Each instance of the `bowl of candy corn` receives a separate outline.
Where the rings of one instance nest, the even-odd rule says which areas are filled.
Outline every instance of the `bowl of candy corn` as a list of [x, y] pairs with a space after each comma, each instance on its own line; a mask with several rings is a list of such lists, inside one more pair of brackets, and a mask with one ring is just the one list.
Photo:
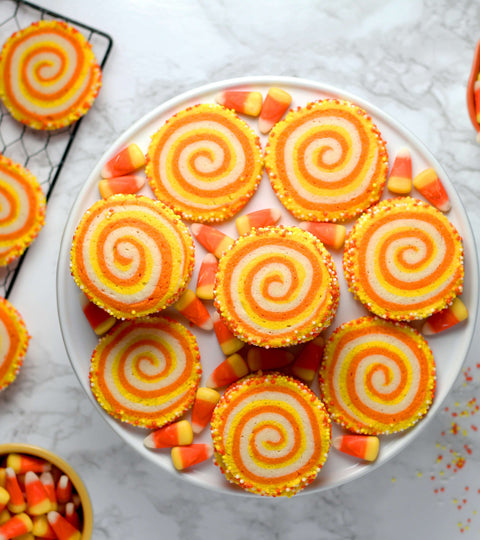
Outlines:
[[23, 443], [0, 444], [0, 537], [13, 538], [29, 534], [36, 538], [67, 538], [71, 540], [88, 540], [92, 537], [93, 521], [93, 513], [89, 496], [84, 484], [74, 469], [60, 457], [47, 449]]

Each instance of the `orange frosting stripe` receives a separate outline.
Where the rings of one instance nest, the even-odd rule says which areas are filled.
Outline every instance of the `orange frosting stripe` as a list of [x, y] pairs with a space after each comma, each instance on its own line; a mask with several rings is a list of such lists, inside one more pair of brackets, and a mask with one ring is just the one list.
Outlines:
[[71, 268], [74, 279], [90, 300], [117, 318], [133, 318], [157, 312], [174, 303], [184, 291], [193, 271], [194, 259], [194, 248], [193, 239], [184, 224], [170, 209], [158, 201], [142, 196], [118, 194], [96, 202], [87, 210], [76, 229], [71, 250]]
[[387, 321], [376, 317], [363, 317], [346, 323], [336, 329], [327, 342], [319, 372], [320, 389], [321, 395], [332, 418], [350, 431], [372, 435], [402, 431], [415, 424], [426, 414], [433, 400], [435, 387], [435, 364], [433, 355], [427, 343], [420, 333], [404, 323]]
[[204, 223], [224, 221], [239, 211], [248, 201], [257, 189], [263, 169], [263, 161], [259, 139], [247, 124], [232, 111], [219, 105], [211, 104], [199, 104], [179, 112], [167, 120], [163, 126], [153, 135], [147, 154], [146, 174], [151, 187], [157, 198], [163, 201], [185, 219]]
[[81, 33], [63, 21], [51, 21], [41, 20], [15, 33], [5, 42], [0, 59], [0, 97], [14, 118], [36, 129], [49, 130], [61, 128], [77, 120], [90, 109], [100, 89], [102, 75], [90, 45]]
[[312, 482], [325, 462], [330, 447], [330, 420], [322, 403], [310, 389], [295, 379], [272, 371], [269, 375], [250, 375], [228, 388], [214, 409], [211, 422], [211, 429], [216, 462], [228, 480], [251, 492], [269, 496], [292, 496]]
[[307, 341], [320, 333], [322, 329], [329, 325], [338, 305], [339, 289], [333, 260], [320, 241], [311, 234], [296, 227], [266, 227], [252, 230], [249, 234], [241, 236], [225, 253], [220, 259], [214, 290], [214, 303], [225, 324], [238, 339], [258, 346], [277, 347]]
[[155, 428], [165, 425], [182, 415], [193, 403], [202, 372], [198, 347], [195, 337], [179, 322], [163, 317], [157, 316], [119, 323], [100, 340], [92, 355], [90, 373], [90, 384], [94, 396], [107, 413], [122, 421], [141, 426]]
[[388, 171], [388, 157], [385, 144], [378, 130], [364, 110], [348, 102], [332, 99], [326, 99], [311, 103], [292, 111], [272, 129], [265, 150], [265, 164], [272, 186], [283, 205], [298, 219], [313, 221], [344, 221], [356, 216], [380, 199]]
[[375, 314], [382, 317], [398, 320], [410, 320], [424, 318], [446, 307], [463, 289], [463, 248], [461, 238], [455, 228], [441, 212], [417, 199], [406, 197], [384, 201], [366, 211], [357, 222], [345, 241], [343, 266], [348, 285], [353, 294]]
[[0, 219], [0, 266], [5, 266], [19, 257], [38, 235], [45, 222], [46, 200], [40, 185], [32, 173], [17, 163], [0, 154], [0, 193], [2, 212]]

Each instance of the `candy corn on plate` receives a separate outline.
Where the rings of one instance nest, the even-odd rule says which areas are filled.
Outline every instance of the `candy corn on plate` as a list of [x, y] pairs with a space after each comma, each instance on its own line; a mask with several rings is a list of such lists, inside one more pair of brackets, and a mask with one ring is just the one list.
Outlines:
[[[58, 316], [67, 353], [82, 387], [110, 428], [144, 458], [191, 483], [222, 492], [249, 496], [307, 494], [343, 484], [382, 466], [417, 436], [439, 409], [460, 372], [471, 343], [478, 305], [478, 263], [472, 231], [460, 198], [442, 165], [416, 138], [389, 115], [359, 97], [322, 83], [289, 77], [252, 77], [223, 81], [194, 89], [159, 105], [115, 140], [83, 184], [66, 223], [57, 269]], [[428, 384], [435, 394], [412, 422], [379, 434], [372, 427], [356, 433], [357, 421], [341, 422], [335, 413], [321, 411], [325, 430], [307, 444], [323, 446], [320, 466], [309, 470], [300, 486], [272, 488], [261, 482], [263, 451], [268, 455], [267, 477], [276, 463], [291, 471], [294, 462], [281, 463], [284, 453], [271, 455], [278, 439], [249, 443], [245, 448], [221, 442], [221, 415], [211, 412], [225, 409], [222, 395], [242, 395], [262, 375], [274, 370], [279, 392], [290, 388], [283, 375], [295, 378], [294, 391], [322, 399], [322, 346], [342, 324], [367, 316], [388, 318], [393, 313], [392, 325], [407, 325], [420, 335], [435, 358]], [[416, 368], [404, 379], [388, 364], [379, 368], [373, 361], [374, 374], [356, 396], [355, 410], [368, 408], [382, 384], [393, 398], [392, 410], [404, 414], [402, 399], [392, 385], [410, 384]], [[164, 294], [167, 286], [170, 299], [160, 312], [148, 315], [162, 319], [162, 328], [177, 328], [175, 320], [185, 328], [165, 338], [144, 330], [148, 325], [138, 323], [137, 311], [152, 294]], [[243, 467], [254, 469], [259, 485], [246, 479], [242, 488], [234, 482], [252, 471], [234, 472], [244, 451]], [[146, 209], [145, 197], [155, 201], [155, 218], [134, 213], [137, 198]], [[376, 204], [382, 204], [380, 214], [396, 211], [395, 218], [376, 231]], [[301, 421], [293, 397], [290, 412], [276, 411], [282, 420]], [[165, 377], [154, 350], [171, 358]], [[106, 215], [93, 214], [101, 198], [108, 200]], [[88, 221], [89, 228], [72, 242], [81, 221]], [[86, 269], [72, 277], [72, 257]], [[236, 242], [254, 227], [256, 231], [248, 241]], [[119, 297], [126, 315], [117, 322]], [[325, 262], [311, 262], [317, 247]], [[127, 349], [139, 348], [138, 356], [130, 361]], [[315, 276], [309, 275], [310, 264], [319, 265]], [[292, 433], [286, 427], [280, 440], [288, 440]], [[240, 378], [243, 385], [236, 394], [232, 387]], [[248, 435], [253, 442], [258, 435], [254, 428]], [[313, 248], [302, 245], [306, 234]], [[209, 417], [217, 419], [211, 432]], [[90, 367], [95, 353], [95, 373]]]

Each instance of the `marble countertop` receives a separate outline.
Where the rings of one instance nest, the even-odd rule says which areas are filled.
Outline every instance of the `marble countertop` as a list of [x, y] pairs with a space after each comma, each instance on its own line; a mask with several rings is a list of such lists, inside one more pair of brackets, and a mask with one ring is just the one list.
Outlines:
[[181, 0], [113, 0], [72, 2], [41, 0], [43, 6], [108, 33], [115, 41], [104, 71], [104, 85], [91, 112], [83, 120], [49, 202], [46, 225], [28, 253], [9, 299], [24, 317], [32, 339], [25, 363], [15, 383], [0, 395], [0, 442], [21, 441], [53, 449], [74, 466], [88, 487], [95, 513], [94, 540], [122, 538], [215, 538], [247, 539], [331, 539], [475, 538], [480, 534], [480, 425], [475, 399], [478, 392], [480, 332], [476, 332], [461, 372], [443, 406], [409, 446], [381, 467], [348, 484], [312, 495], [280, 500], [228, 496], [187, 484], [177, 475], [170, 475], [140, 457], [107, 426], [80, 385], [71, 366], [61, 336], [56, 307], [56, 268], [63, 229], [76, 195], [103, 153], [130, 125], [167, 99], [206, 83], [240, 76], [273, 75], [301, 77], [335, 86], [375, 104], [409, 129], [426, 145], [447, 172], [466, 208], [476, 239], [480, 240], [479, 179], [480, 148], [468, 117], [465, 102], [465, 90], [476, 42], [480, 37], [480, 5], [472, 0], [336, 1], [283, 0], [273, 1]]

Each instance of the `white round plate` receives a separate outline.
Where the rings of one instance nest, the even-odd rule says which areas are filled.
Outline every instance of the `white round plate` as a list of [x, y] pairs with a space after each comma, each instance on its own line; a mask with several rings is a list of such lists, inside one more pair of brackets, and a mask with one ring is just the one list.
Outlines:
[[[470, 313], [469, 319], [453, 328], [428, 340], [436, 359], [438, 380], [435, 400], [426, 418], [411, 429], [399, 434], [381, 437], [381, 450], [375, 463], [364, 463], [331, 449], [327, 462], [315, 481], [302, 492], [306, 494], [337, 486], [360, 476], [383, 464], [416, 437], [440, 407], [461, 369], [473, 335], [478, 299], [478, 270], [474, 239], [468, 219], [458, 195], [439, 163], [419, 141], [387, 114], [361, 99], [330, 86], [306, 80], [286, 77], [254, 77], [229, 80], [207, 85], [181, 95], [162, 104], [129, 128], [107, 151], [90, 175], [74, 204], [67, 221], [61, 245], [57, 271], [57, 291], [58, 313], [64, 341], [71, 363], [85, 391], [111, 428], [142, 456], [152, 461], [163, 469], [201, 486], [219, 491], [254, 496], [227, 483], [220, 471], [211, 463], [204, 463], [178, 474], [171, 464], [169, 452], [164, 450], [151, 451], [144, 447], [143, 441], [148, 432], [117, 421], [106, 414], [93, 397], [89, 387], [89, 372], [90, 358], [97, 339], [84, 316], [79, 303], [79, 291], [70, 274], [69, 261], [71, 242], [75, 229], [85, 210], [99, 198], [97, 184], [103, 164], [124, 145], [135, 142], [146, 152], [152, 136], [172, 114], [194, 104], [212, 102], [218, 92], [227, 88], [242, 88], [258, 90], [265, 96], [271, 85], [283, 88], [293, 96], [292, 107], [302, 106], [310, 101], [328, 97], [332, 97], [349, 100], [366, 110], [380, 130], [386, 143], [391, 162], [399, 147], [408, 146], [411, 150], [414, 175], [426, 167], [434, 167], [444, 184], [453, 205], [448, 216], [463, 238], [465, 253], [465, 277], [463, 299]], [[346, 321], [367, 314], [364, 308], [351, 297], [344, 280], [342, 269], [342, 253], [333, 253], [341, 288], [340, 305], [331, 330]], [[207, 332], [190, 327], [197, 338], [202, 356], [203, 382], [224, 357], [213, 332]], [[282, 211], [281, 224], [288, 225], [298, 223], [278, 201], [264, 172], [259, 189], [241, 213], [246, 213], [260, 208], [277, 207]], [[197, 243], [196, 252], [197, 264], [190, 286], [195, 288], [199, 263], [207, 252]], [[224, 232], [235, 238], [237, 235], [233, 219], [218, 226]], [[244, 116], [245, 120], [258, 132], [257, 119]], [[210, 440], [208, 427], [198, 438], [198, 442]], [[140, 192], [153, 197], [151, 189], [147, 186]], [[417, 192], [411, 192], [414, 197], [422, 198]], [[263, 146], [267, 137], [260, 136]], [[334, 435], [340, 430], [333, 426]], [[390, 197], [386, 189], [383, 197]]]

